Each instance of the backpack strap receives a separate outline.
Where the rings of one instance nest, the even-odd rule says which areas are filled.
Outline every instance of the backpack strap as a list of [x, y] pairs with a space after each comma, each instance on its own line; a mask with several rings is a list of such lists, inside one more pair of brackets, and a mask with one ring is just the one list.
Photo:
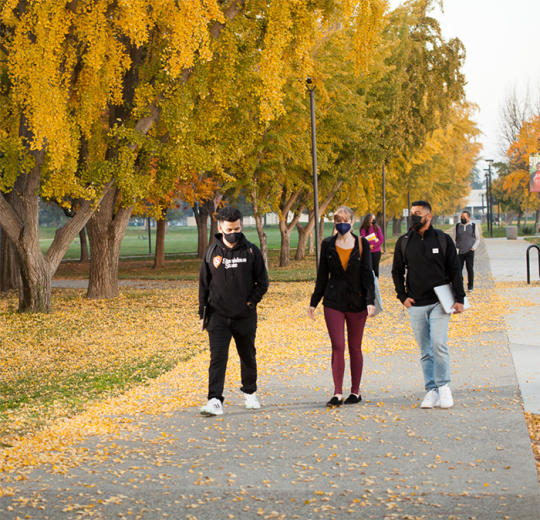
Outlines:
[[400, 243], [401, 247], [401, 251], [403, 263], [404, 264], [406, 268], [407, 266], [406, 258], [405, 254], [411, 232], [409, 230], [402, 238]]
[[476, 241], [476, 225], [473, 221], [472, 226], [473, 233], [473, 237]]
[[205, 256], [205, 261], [209, 264], [213, 263], [212, 262], [212, 257], [217, 247], [217, 243], [215, 242], [214, 242], [207, 248]]
[[446, 261], [447, 242], [445, 234], [442, 230], [436, 229], [435, 230], [437, 234], [439, 243], [443, 254], [443, 257]]

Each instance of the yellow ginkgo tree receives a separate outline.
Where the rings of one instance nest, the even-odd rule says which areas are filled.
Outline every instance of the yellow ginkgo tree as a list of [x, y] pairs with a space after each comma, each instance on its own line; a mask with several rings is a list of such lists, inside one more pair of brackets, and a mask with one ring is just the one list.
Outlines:
[[[0, 226], [17, 251], [21, 276], [19, 311], [49, 311], [51, 306], [50, 282], [68, 246], [87, 222], [92, 249], [91, 296], [115, 296], [117, 253], [133, 202], [143, 194], [151, 181], [149, 163], [159, 146], [162, 136], [149, 134], [159, 121], [166, 99], [170, 92], [187, 81], [198, 62], [212, 59], [211, 42], [218, 37], [224, 25], [244, 9], [245, 1], [191, 0], [128, 1], [124, 0], [4, 0], [0, 2], [2, 90], [0, 146], [3, 153], [0, 189], [10, 197], [0, 197]], [[56, 235], [46, 255], [40, 253], [38, 228], [38, 204], [40, 196], [67, 205], [76, 200], [77, 213]], [[99, 216], [88, 222], [94, 213]]]

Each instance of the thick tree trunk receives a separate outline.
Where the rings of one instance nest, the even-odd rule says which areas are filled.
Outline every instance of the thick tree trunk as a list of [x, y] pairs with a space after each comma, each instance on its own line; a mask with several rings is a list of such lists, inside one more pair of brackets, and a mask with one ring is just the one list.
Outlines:
[[259, 213], [254, 215], [256, 225], [256, 229], [259, 237], [260, 244], [260, 248], [265, 264], [268, 270], [268, 257], [267, 236], [264, 231], [264, 227], [263, 218]]
[[115, 214], [114, 210], [119, 193], [118, 189], [111, 189], [102, 200], [99, 211], [94, 214], [87, 224], [87, 228], [91, 252], [89, 288], [88, 286], [87, 299], [104, 299], [113, 298], [119, 296], [118, 285], [118, 267], [121, 242], [125, 234], [133, 206], [126, 208], [120, 207]]
[[193, 208], [193, 210], [198, 230], [198, 258], [202, 259], [208, 244], [208, 207], [206, 201], [201, 201], [198, 205], [196, 204]]
[[310, 232], [308, 238], [308, 254], [311, 255], [315, 255], [314, 235], [313, 232]]
[[521, 219], [523, 215], [523, 211], [520, 209], [519, 211], [518, 209], [517, 224], [518, 229], [520, 226]]
[[5, 292], [18, 289], [19, 285], [20, 270], [17, 251], [13, 243], [4, 231], [0, 227], [1, 238], [0, 261], [0, 292]]
[[80, 262], [83, 263], [87, 263], [89, 260], [88, 246], [85, 227], [83, 227], [79, 233], [80, 243], [81, 247], [80, 258]]
[[155, 248], [155, 259], [153, 267], [155, 269], [165, 268], [165, 237], [167, 221], [166, 220], [166, 214], [167, 210], [164, 210], [162, 214], [162, 218], [157, 221], [156, 241]]
[[34, 243], [34, 247], [31, 246], [22, 253], [18, 252], [21, 259], [21, 283], [19, 287], [19, 312], [50, 312], [51, 308], [51, 281], [53, 273], [50, 264], [46, 261], [39, 248], [39, 243], [37, 249]]

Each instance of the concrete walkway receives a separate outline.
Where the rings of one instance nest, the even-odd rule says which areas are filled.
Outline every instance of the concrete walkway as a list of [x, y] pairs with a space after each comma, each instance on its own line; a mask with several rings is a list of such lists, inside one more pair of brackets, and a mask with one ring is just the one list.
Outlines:
[[[527, 279], [526, 268], [526, 252], [531, 243], [522, 239], [515, 240], [497, 239], [484, 239], [491, 266], [492, 275], [495, 282], [513, 282], [513, 286], [500, 289], [506, 294], [511, 306], [505, 319], [510, 348], [523, 401], [525, 410], [540, 415], [540, 285], [525, 286]], [[538, 282], [539, 278], [537, 250], [530, 250], [531, 282]]]
[[[217, 418], [200, 418], [196, 406], [163, 415], [125, 417], [131, 428], [118, 437], [94, 436], [84, 441], [85, 462], [64, 474], [42, 467], [27, 475], [27, 480], [8, 483], [13, 494], [0, 497], [1, 520], [104, 518], [219, 520], [224, 519], [358, 519], [537, 520], [540, 516], [540, 488], [506, 332], [491, 325], [484, 334], [471, 334], [451, 340], [452, 384], [456, 404], [451, 410], [422, 410], [418, 407], [424, 391], [417, 349], [374, 351], [366, 355], [362, 385], [363, 403], [328, 411], [325, 404], [332, 390], [328, 344], [321, 346], [320, 362], [303, 365], [295, 357], [294, 341], [281, 347], [290, 350], [291, 366], [281, 365], [260, 380], [261, 411], [245, 411], [239, 391], [227, 390], [226, 414]], [[482, 244], [477, 256], [477, 291], [470, 300], [488, 297], [493, 288], [487, 251]], [[379, 335], [390, 348], [393, 339], [413, 336], [398, 325], [408, 318], [398, 306], [389, 319], [397, 325], [380, 331], [375, 320], [365, 334]], [[298, 318], [298, 334], [307, 327], [304, 301], [285, 310]], [[381, 275], [388, 282], [390, 265], [384, 263]], [[200, 381], [202, 399], [207, 381]]]

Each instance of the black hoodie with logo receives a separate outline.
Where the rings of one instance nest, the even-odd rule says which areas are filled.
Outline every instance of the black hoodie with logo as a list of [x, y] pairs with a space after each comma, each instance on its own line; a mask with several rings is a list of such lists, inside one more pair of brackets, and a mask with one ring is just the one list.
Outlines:
[[[215, 239], [205, 254], [201, 266], [199, 282], [199, 315], [202, 319], [204, 306], [209, 306], [212, 311], [223, 317], [231, 319], [239, 319], [244, 318], [256, 312], [256, 306], [261, 300], [268, 288], [268, 275], [261, 252], [256, 246], [247, 241], [243, 234], [236, 244], [231, 249], [223, 243], [223, 234], [216, 234]], [[208, 259], [208, 251], [212, 252]]]

